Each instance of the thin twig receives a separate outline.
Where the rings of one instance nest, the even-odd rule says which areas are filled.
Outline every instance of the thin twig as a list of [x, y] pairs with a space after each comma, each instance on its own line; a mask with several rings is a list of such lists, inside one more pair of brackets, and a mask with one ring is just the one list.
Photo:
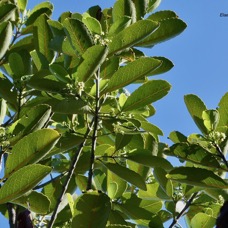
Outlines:
[[174, 227], [175, 223], [176, 225], [178, 221], [183, 215], [191, 205], [191, 204], [198, 194], [198, 192], [194, 193], [193, 193], [189, 200], [188, 200], [186, 204], [179, 214], [175, 217], [174, 217], [173, 221], [169, 227], [170, 228]]
[[13, 204], [11, 203], [7, 203], [7, 207], [9, 215], [9, 222], [10, 228], [16, 228], [16, 220], [17, 214], [16, 216], [16, 211]]
[[221, 149], [218, 144], [214, 143], [213, 145], [214, 145], [219, 155], [219, 156], [223, 161], [227, 168], [228, 168], [228, 163]]
[[92, 139], [91, 153], [90, 158], [90, 166], [88, 175], [87, 190], [93, 189], [92, 188], [92, 181], [94, 165], [95, 156], [95, 152], [97, 140], [98, 127], [99, 123], [99, 117], [100, 101], [99, 84], [99, 80], [100, 80], [99, 76], [99, 72], [97, 73], [96, 82], [96, 101], [94, 117], [94, 123]]
[[94, 122], [94, 120], [93, 119], [89, 128], [87, 128], [87, 132], [85, 134], [85, 138], [83, 142], [80, 145], [74, 156], [66, 178], [66, 180], [63, 186], [63, 188], [59, 198], [58, 199], [57, 204], [53, 212], [49, 223], [47, 227], [48, 228], [52, 228], [54, 224], [57, 217], [57, 212], [58, 214], [59, 207], [68, 188], [70, 182], [76, 168], [76, 166], [78, 162], [80, 155], [81, 154], [84, 147], [87, 141], [88, 135], [90, 134], [92, 126], [93, 126]]

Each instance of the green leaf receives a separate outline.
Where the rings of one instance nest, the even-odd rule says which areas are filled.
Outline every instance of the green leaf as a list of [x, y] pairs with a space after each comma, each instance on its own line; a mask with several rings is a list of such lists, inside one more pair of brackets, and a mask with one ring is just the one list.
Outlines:
[[222, 98], [219, 103], [218, 111], [219, 111], [220, 118], [219, 122], [218, 127], [226, 127], [226, 133], [228, 130], [227, 128], [228, 124], [228, 91]]
[[72, 227], [76, 227], [80, 224], [81, 227], [105, 227], [106, 224], [111, 210], [111, 205], [109, 197], [106, 194], [97, 192], [98, 191], [92, 191], [94, 192], [89, 192], [85, 193], [78, 197], [75, 203], [77, 209], [76, 214], [76, 215], [73, 219], [72, 223]]
[[87, 49], [93, 45], [93, 41], [91, 36], [85, 24], [80, 21], [76, 19], [70, 19], [68, 18], [64, 20], [63, 25], [65, 31], [67, 36], [71, 42], [72, 45], [79, 54], [82, 55]]
[[12, 136], [10, 139], [11, 144], [14, 143], [24, 136], [32, 132], [42, 128], [47, 122], [49, 120], [51, 113], [51, 107], [47, 105], [38, 105], [33, 107], [33, 109], [28, 110], [22, 117], [22, 118], [12, 124], [8, 129], [8, 133], [12, 134]]
[[[115, 210], [111, 210], [109, 215], [109, 219], [107, 225], [105, 226], [107, 227], [105, 228], [110, 227], [119, 228], [117, 227], [123, 228], [121, 227], [126, 228], [127, 226], [128, 228], [127, 223], [121, 215], [119, 211]], [[132, 228], [130, 225], [129, 228]]]
[[128, 98], [125, 103], [123, 107], [122, 106], [122, 111], [128, 111], [140, 108], [152, 103], [160, 99], [166, 95], [167, 95], [171, 87], [171, 86], [167, 81], [161, 80], [153, 80], [147, 82], [134, 91]]
[[21, 197], [14, 200], [13, 203], [20, 205], [26, 208], [35, 213], [42, 214], [46, 214], [49, 212], [50, 206], [50, 200], [43, 194], [39, 192], [33, 191], [28, 194], [21, 196]]
[[16, 199], [23, 195], [27, 192], [34, 188], [45, 176], [51, 172], [51, 167], [45, 166], [38, 164], [32, 164], [23, 167], [11, 175], [10, 176], [1, 188], [0, 191], [0, 204], [6, 203]]
[[205, 126], [209, 132], [216, 130], [217, 126], [219, 122], [219, 112], [216, 110], [206, 110], [202, 112], [202, 118]]
[[120, 32], [114, 36], [110, 44], [108, 45], [109, 49], [109, 56], [111, 56], [116, 53], [126, 49], [127, 48], [131, 47], [136, 44], [137, 44], [152, 33], [158, 28], [159, 24], [150, 20], [141, 20], [131, 25]]
[[133, 62], [132, 62], [116, 71], [110, 79], [110, 80], [107, 87], [103, 93], [106, 92], [110, 92], [123, 87], [130, 84], [140, 78], [141, 78], [146, 75], [150, 72], [156, 69], [160, 66], [161, 62], [161, 61], [151, 58], [147, 57], [143, 57], [138, 59]]
[[213, 228], [216, 222], [216, 219], [207, 214], [203, 213], [197, 213], [191, 220], [191, 226], [195, 228], [203, 228], [201, 227]]
[[127, 146], [130, 141], [131, 141], [132, 137], [132, 135], [124, 134], [123, 135], [118, 133], [117, 135], [116, 133], [115, 145], [115, 149], [117, 150], [121, 149], [126, 146]]
[[228, 188], [228, 184], [220, 177], [213, 172], [205, 169], [190, 167], [177, 167], [179, 168], [174, 168], [170, 173], [166, 175], [167, 178], [181, 183], [185, 183], [190, 185], [202, 187], [207, 188], [215, 188], [226, 189]]
[[[75, 80], [80, 82], [81, 81], [85, 82], [91, 78], [96, 72], [100, 66], [105, 60], [108, 53], [108, 50], [106, 46], [94, 45], [86, 50], [82, 56], [82, 58], [85, 60], [78, 66]], [[90, 57], [93, 56], [92, 58]]]
[[146, 190], [146, 185], [142, 177], [137, 173], [127, 168], [117, 164], [111, 163], [104, 163], [105, 167], [115, 174], [124, 180], [125, 180], [130, 183], [141, 189]]
[[7, 51], [10, 45], [13, 34], [13, 28], [12, 23], [8, 21], [9, 22], [4, 22], [0, 23], [0, 38], [1, 42], [0, 49], [0, 58], [1, 60]]
[[202, 115], [203, 111], [207, 110], [206, 106], [205, 105], [201, 99], [195, 95], [191, 94], [187, 95], [185, 95], [184, 98], [185, 103], [190, 114], [196, 124], [201, 131], [202, 133], [207, 134], [208, 132], [207, 128], [204, 125], [203, 118], [202, 120]]
[[127, 16], [124, 16], [120, 18], [114, 22], [111, 26], [109, 30], [108, 36], [111, 37], [120, 32], [126, 28], [131, 24], [131, 17]]
[[140, 164], [150, 167], [161, 167], [166, 170], [170, 170], [173, 168], [169, 161], [161, 157], [153, 156], [151, 152], [151, 151], [143, 149], [138, 149], [134, 151], [127, 154], [126, 153], [126, 158]]
[[159, 21], [159, 22], [166, 19], [173, 18], [178, 18], [177, 14], [174, 12], [169, 10], [165, 10], [163, 11], [159, 11], [150, 15], [147, 19], [149, 19], [155, 21]]
[[42, 55], [50, 62], [52, 61], [54, 57], [54, 53], [49, 47], [49, 43], [52, 38], [52, 33], [50, 28], [47, 22], [48, 18], [49, 17], [45, 14], [43, 14], [38, 17], [33, 26], [34, 43], [35, 45], [36, 51]]
[[20, 78], [21, 76], [25, 75], [25, 70], [23, 61], [21, 55], [15, 52], [14, 52], [10, 54], [8, 59], [10, 67], [14, 74], [16, 79]]
[[101, 24], [100, 23], [96, 18], [90, 17], [85, 17], [87, 18], [82, 18], [82, 21], [87, 27], [90, 31], [96, 34], [101, 34], [102, 32]]
[[47, 59], [42, 53], [38, 52], [35, 50], [34, 50], [30, 52], [30, 54], [32, 58], [34, 65], [36, 68], [39, 75], [39, 71], [43, 70], [44, 69], [49, 69], [49, 63]]
[[18, 6], [21, 12], [23, 12], [26, 8], [28, 1], [29, 0], [19, 0], [17, 1], [18, 5]]
[[147, 0], [135, 0], [132, 2], [134, 2], [136, 10], [136, 18], [137, 20], [141, 20], [145, 15], [148, 12], [146, 12], [149, 1]]
[[128, 186], [127, 182], [122, 179], [110, 171], [108, 169], [107, 174], [107, 190], [108, 196], [112, 199], [116, 199], [122, 196], [123, 192], [124, 193]]
[[60, 80], [61, 82], [66, 83], [71, 83], [71, 80], [69, 75], [66, 69], [61, 65], [57, 63], [53, 63], [55, 64], [51, 64], [49, 68], [52, 73], [53, 74], [54, 74], [56, 78]]
[[147, 8], [147, 13], [154, 11], [160, 4], [161, 2], [161, 0], [150, 0], [148, 5]]
[[18, 41], [11, 47], [9, 51], [10, 53], [15, 52], [19, 52], [21, 50], [27, 50], [29, 52], [33, 50], [34, 50], [35, 46], [34, 48], [34, 39], [33, 35], [30, 35], [22, 38]]
[[52, 149], [59, 139], [60, 135], [58, 132], [52, 129], [42, 129], [37, 131], [36, 131], [24, 137], [14, 145], [12, 150], [10, 154], [8, 155], [6, 163], [5, 172], [5, 178], [7, 177], [13, 172], [28, 164], [30, 164], [35, 163], [39, 161]]
[[0, 2], [0, 23], [1, 23], [12, 20], [14, 18], [15, 14], [16, 6], [15, 4], [11, 4], [6, 2], [2, 2], [1, 4]]
[[182, 20], [175, 18], [171, 18], [169, 19], [163, 20], [159, 22], [160, 24], [159, 28], [153, 33], [143, 40], [137, 44], [137, 46], [150, 47], [151, 47], [157, 44], [168, 40], [178, 35], [182, 32], [184, 31], [187, 26]]
[[51, 16], [54, 6], [49, 2], [45, 1], [47, 2], [43, 2], [35, 6], [30, 13], [28, 18], [25, 23], [26, 26], [32, 25], [43, 13], [43, 15], [46, 14], [47, 16]]
[[101, 65], [100, 72], [100, 77], [103, 79], [110, 79], [113, 74], [118, 70], [119, 66], [119, 58], [115, 56], [112, 57], [108, 59], [106, 59], [106, 61]]
[[0, 72], [0, 97], [7, 101], [8, 104], [15, 110], [17, 110], [18, 106], [17, 105], [17, 94], [16, 90], [13, 85], [7, 77]]
[[154, 169], [154, 176], [156, 180], [157, 180], [160, 185], [160, 186], [167, 195], [168, 196], [171, 198], [172, 198], [174, 193], [173, 190], [173, 185], [171, 180], [167, 179], [166, 174], [167, 176], [167, 173], [163, 168], [161, 165], [162, 168], [159, 167], [155, 168]]
[[117, 1], [116, 1], [113, 7], [112, 13], [113, 21], [115, 22], [121, 18], [125, 16], [129, 16], [131, 19], [133, 24], [136, 20], [136, 11], [134, 3], [130, 0], [119, 0]]
[[172, 156], [176, 156], [177, 158], [192, 162], [192, 163], [202, 165], [208, 167], [220, 168], [220, 165], [215, 156], [202, 147], [198, 145], [183, 143], [178, 143], [176, 144], [175, 144], [170, 147], [170, 151], [167, 151], [167, 154]]
[[48, 71], [50, 70], [41, 70], [33, 76], [31, 78], [27, 83], [28, 85], [29, 86], [36, 89], [41, 91], [54, 92], [54, 93], [57, 92], [59, 93], [64, 92], [64, 88], [66, 88], [66, 84], [61, 81], [60, 81], [53, 75]]
[[168, 138], [174, 142], [174, 143], [187, 142], [187, 137], [178, 131], [175, 131], [171, 132]]

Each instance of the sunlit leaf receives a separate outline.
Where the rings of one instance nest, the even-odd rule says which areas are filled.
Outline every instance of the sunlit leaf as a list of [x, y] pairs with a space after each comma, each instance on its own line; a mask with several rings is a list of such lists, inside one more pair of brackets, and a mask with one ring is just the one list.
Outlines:
[[171, 86], [168, 82], [161, 80], [153, 80], [147, 82], [134, 91], [128, 98], [125, 103], [123, 107], [122, 106], [122, 111], [128, 111], [136, 109], [152, 103], [160, 99], [166, 95], [169, 91], [171, 87]]
[[107, 87], [104, 92], [110, 92], [120, 88], [122, 88], [127, 85], [146, 75], [150, 72], [156, 69], [160, 66], [161, 62], [161, 61], [152, 58], [148, 58], [144, 57], [146, 58], [140, 58], [133, 62], [121, 68], [114, 73], [109, 82]]
[[205, 169], [190, 167], [177, 167], [179, 168], [175, 168], [165, 176], [170, 179], [181, 183], [185, 183], [190, 185], [203, 187], [206, 188], [215, 188], [226, 189], [228, 188], [228, 184], [220, 177], [213, 172]]
[[216, 129], [217, 125], [218, 125], [220, 116], [219, 117], [219, 112], [216, 110], [206, 110], [202, 112], [202, 118], [205, 126], [209, 132], [210, 132]]
[[169, 139], [173, 141], [174, 143], [187, 142], [187, 137], [178, 131], [174, 131], [169, 134]]
[[216, 220], [216, 219], [209, 215], [205, 213], [200, 213], [196, 214], [192, 219], [191, 222], [191, 226], [195, 228], [200, 228], [205, 227], [210, 228], [214, 227]]
[[219, 111], [220, 118], [219, 122], [218, 127], [226, 127], [225, 133], [226, 132], [228, 131], [227, 127], [228, 129], [228, 93], [226, 93], [222, 98], [219, 103], [218, 111]]
[[18, 5], [18, 6], [21, 12], [23, 12], [26, 8], [28, 1], [29, 0], [19, 0], [17, 1]]
[[111, 205], [109, 197], [106, 194], [95, 191], [91, 192], [87, 192], [78, 197], [75, 203], [77, 211], [75, 216], [73, 219], [72, 223], [72, 227], [77, 227], [79, 223], [81, 227], [105, 227], [111, 209]]
[[202, 113], [207, 109], [205, 105], [201, 99], [195, 95], [191, 94], [187, 95], [185, 95], [184, 100], [188, 110], [194, 121], [198, 127], [202, 132], [202, 133], [207, 134], [208, 130], [207, 129], [204, 125], [202, 117]]
[[124, 180], [125, 180], [130, 183], [141, 189], [146, 190], [146, 186], [145, 182], [141, 176], [137, 173], [127, 168], [117, 164], [111, 163], [104, 163], [105, 166], [112, 172]]
[[1, 4], [0, 2], [0, 23], [12, 20], [14, 18], [16, 9], [16, 5], [15, 4], [11, 4], [6, 2], [2, 2]]
[[45, 166], [38, 164], [32, 164], [23, 167], [11, 175], [0, 189], [0, 204], [1, 204], [14, 200], [23, 195], [27, 192], [29, 191], [37, 185], [45, 176], [51, 172], [51, 167]]
[[101, 34], [102, 32], [102, 30], [100, 22], [96, 19], [92, 17], [85, 17], [87, 18], [82, 18], [82, 21], [87, 27], [90, 31], [96, 34]]
[[50, 202], [48, 198], [43, 194], [39, 192], [33, 191], [31, 193], [24, 195], [12, 201], [16, 204], [19, 205], [20, 205], [32, 211], [33, 212], [41, 214], [45, 214], [49, 212], [50, 206]]
[[146, 19], [149, 19], [155, 21], [160, 21], [171, 18], [178, 18], [177, 14], [174, 12], [169, 10], [165, 10], [163, 11], [159, 11], [152, 14]]
[[36, 131], [24, 137], [14, 145], [12, 150], [10, 154], [8, 156], [5, 169], [5, 177], [7, 177], [13, 172], [28, 164], [36, 163], [37, 162], [43, 158], [54, 146], [57, 142], [60, 136], [60, 134], [56, 131], [52, 129], [42, 129], [37, 131]]

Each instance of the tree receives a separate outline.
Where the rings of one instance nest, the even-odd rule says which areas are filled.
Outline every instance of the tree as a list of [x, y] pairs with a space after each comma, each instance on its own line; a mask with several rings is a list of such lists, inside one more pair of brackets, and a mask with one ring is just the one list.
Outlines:
[[[164, 57], [147, 57], [139, 47], [150, 48], [179, 34], [186, 28], [186, 24], [172, 11], [164, 11], [152, 12], [159, 6], [160, 0], [117, 0], [112, 9], [102, 9], [98, 6], [93, 6], [84, 14], [66, 12], [62, 13], [57, 21], [51, 19], [53, 5], [49, 2], [40, 3], [30, 12], [26, 11], [27, 0], [5, 0], [0, 3], [0, 89], [1, 105], [0, 128], [1, 157], [4, 161], [4, 174], [1, 180], [0, 199], [0, 212], [9, 219], [10, 227], [103, 227], [162, 227], [168, 220], [171, 228], [177, 225], [179, 218], [185, 215], [187, 223], [193, 227], [213, 227], [222, 204], [227, 198], [227, 183], [225, 179], [228, 166], [226, 158], [227, 147], [228, 93], [221, 99], [218, 110], [211, 110], [195, 95], [185, 95], [185, 104], [202, 134], [193, 134], [187, 137], [179, 132], [172, 132], [169, 137], [175, 143], [170, 147], [158, 140], [163, 131], [148, 121], [148, 118], [155, 114], [155, 110], [151, 104], [167, 95], [171, 86], [166, 80], [153, 80], [151, 76], [164, 73], [173, 67], [172, 62]], [[175, 156], [182, 162], [180, 167], [174, 167], [165, 156]], [[125, 87], [133, 83], [139, 86], [130, 94]]]

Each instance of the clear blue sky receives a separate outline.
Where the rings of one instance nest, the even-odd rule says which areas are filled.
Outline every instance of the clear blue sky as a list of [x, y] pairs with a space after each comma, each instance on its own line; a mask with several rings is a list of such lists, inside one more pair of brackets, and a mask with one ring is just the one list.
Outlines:
[[[213, 1], [204, 0], [192, 1], [182, 1], [178, 0], [174, 1], [167, 0], [163, 0], [158, 10], [164, 10], [166, 9], [175, 11], [183, 21], [184, 20], [188, 25], [187, 29], [179, 36], [169, 41], [160, 44], [151, 49], [146, 50], [146, 54], [150, 56], [163, 56], [169, 58], [175, 65], [171, 71], [162, 75], [154, 77], [164, 79], [168, 81], [172, 84], [172, 90], [165, 98], [159, 101], [154, 105], [157, 111], [156, 115], [150, 121], [161, 128], [165, 135], [161, 140], [168, 142], [166, 139], [169, 133], [174, 130], [178, 130], [187, 135], [198, 131], [188, 113], [183, 100], [183, 95], [191, 93], [196, 94], [202, 98], [206, 104], [208, 108], [216, 108], [220, 99], [228, 90], [228, 17], [220, 17], [220, 13], [224, 13], [228, 14], [228, 1], [221, 0]], [[63, 11], [81, 12], [81, 13], [87, 10], [91, 5], [99, 5], [103, 8], [112, 6], [115, 0], [99, 0], [95, 1], [87, 0], [80, 1], [74, 0], [54, 0], [50, 1], [55, 5], [54, 16], [55, 20]], [[8, 223], [0, 216], [0, 228], [9, 228]], [[29, 7], [31, 9], [35, 5], [41, 2], [40, 0], [29, 0]]]

